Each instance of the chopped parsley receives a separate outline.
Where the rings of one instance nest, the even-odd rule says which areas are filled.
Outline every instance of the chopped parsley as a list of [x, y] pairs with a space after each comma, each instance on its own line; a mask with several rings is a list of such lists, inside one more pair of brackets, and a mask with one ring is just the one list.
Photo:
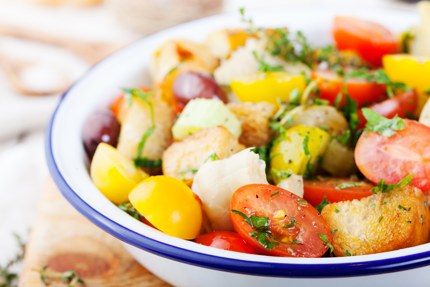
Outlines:
[[271, 197], [275, 197], [275, 196], [279, 195], [280, 191], [276, 191], [278, 192], [275, 192], [270, 195]]
[[293, 228], [295, 226], [296, 222], [295, 218], [293, 216], [290, 220], [290, 223], [285, 225], [284, 224], [284, 228]]
[[359, 187], [364, 185], [364, 183], [362, 182], [342, 182], [344, 183], [340, 183], [336, 185], [336, 189], [345, 189], [353, 187]]
[[135, 158], [134, 161], [135, 166], [145, 168], [156, 168], [161, 167], [162, 163], [162, 161], [161, 159], [155, 160], [149, 159], [145, 157], [140, 157], [142, 158]]
[[381, 179], [378, 183], [372, 190], [373, 193], [377, 193], [379, 192], [386, 193], [398, 188], [404, 187], [405, 186], [410, 185], [413, 177], [413, 174], [410, 174], [401, 180], [396, 184], [387, 184], [384, 179]]
[[347, 93], [346, 96], [346, 102], [344, 106], [343, 106], [341, 110], [344, 115], [348, 121], [350, 130], [355, 131], [357, 128], [359, 124], [359, 120], [357, 112], [358, 110], [358, 106], [356, 101], [352, 99], [351, 98]]
[[233, 213], [237, 214], [243, 218], [243, 219], [255, 230], [249, 234], [254, 238], [265, 248], [271, 251], [275, 246], [279, 245], [279, 242], [269, 240], [272, 236], [270, 230], [269, 219], [268, 217], [251, 215], [252, 216], [248, 216], [242, 212], [237, 210], [232, 210]]
[[308, 157], [312, 156], [311, 155], [309, 149], [309, 136], [310, 135], [306, 134], [303, 139], [303, 148], [304, 154]]
[[352, 256], [352, 254], [347, 250], [345, 250], [344, 253], [345, 256]]
[[196, 174], [198, 172], [198, 168], [183, 168], [185, 169], [181, 169], [177, 170], [177, 173], [184, 174], [189, 173]]
[[318, 233], [319, 238], [322, 240], [325, 245], [329, 247], [330, 251], [330, 253], [333, 253], [334, 249], [333, 245], [330, 243], [326, 235], [321, 233]]
[[134, 218], [138, 220], [144, 219], [143, 218], [143, 217], [134, 207], [130, 202], [125, 202], [127, 203], [123, 203], [119, 205], [118, 204], [118, 208], [125, 212]]
[[300, 204], [298, 205], [305, 206], [309, 203], [307, 201], [301, 198], [296, 201]]
[[363, 114], [367, 121], [366, 127], [365, 128], [366, 130], [378, 133], [386, 137], [390, 137], [394, 135], [399, 130], [403, 130], [405, 127], [405, 121], [402, 119], [396, 116], [392, 119], [388, 119], [384, 117], [376, 112], [372, 110], [367, 108], [362, 109]]
[[327, 198], [325, 194], [323, 198], [323, 199], [319, 205], [315, 206], [315, 207], [319, 213], [321, 213], [323, 208], [327, 205], [331, 203], [327, 200]]
[[335, 138], [339, 143], [344, 145], [348, 145], [349, 141], [350, 143], [351, 135], [351, 130], [347, 129], [349, 130], [347, 130], [341, 135], [336, 136]]
[[404, 91], [412, 89], [404, 83], [396, 82], [392, 81], [388, 76], [383, 69], [379, 69], [374, 71], [370, 71], [366, 69], [359, 69], [357, 70], [352, 70], [344, 76], [347, 78], [352, 78], [363, 79], [369, 82], [375, 82], [379, 84], [383, 84], [386, 86], [386, 90], [389, 97], [393, 97], [396, 91], [400, 90]]
[[401, 205], [398, 205], [398, 209], [406, 211], [410, 211], [411, 209], [411, 207], [409, 207], [407, 208]]
[[279, 181], [290, 178], [292, 174], [293, 173], [289, 170], [280, 170], [274, 169], [272, 168], [270, 173], [272, 177], [272, 179], [276, 181]]

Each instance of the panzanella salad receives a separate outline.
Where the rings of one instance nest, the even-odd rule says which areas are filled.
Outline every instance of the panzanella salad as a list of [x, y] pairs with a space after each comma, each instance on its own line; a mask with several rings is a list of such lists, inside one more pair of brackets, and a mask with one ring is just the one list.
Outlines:
[[86, 153], [91, 160], [90, 174], [95, 186], [114, 204], [137, 220], [171, 236], [222, 249], [255, 254], [297, 257], [345, 256], [370, 254], [410, 247], [429, 242], [430, 212], [427, 202], [430, 191], [430, 93], [430, 49], [424, 26], [398, 35], [380, 24], [363, 19], [340, 16], [333, 18], [332, 31], [333, 44], [321, 47], [312, 46], [304, 33], [283, 27], [261, 28], [255, 26], [242, 10], [244, 29], [223, 29], [209, 34], [203, 43], [182, 39], [170, 39], [153, 53], [150, 69], [152, 86], [122, 87], [109, 110], [93, 113], [83, 130], [83, 141]]

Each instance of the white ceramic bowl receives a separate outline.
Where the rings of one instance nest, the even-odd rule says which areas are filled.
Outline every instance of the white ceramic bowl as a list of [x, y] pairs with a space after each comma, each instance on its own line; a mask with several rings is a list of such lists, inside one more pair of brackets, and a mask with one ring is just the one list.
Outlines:
[[[46, 153], [51, 174], [62, 193], [78, 210], [95, 224], [122, 241], [134, 257], [151, 271], [173, 285], [190, 287], [195, 286], [324, 286], [430, 286], [430, 244], [385, 253], [363, 256], [335, 258], [284, 258], [244, 254], [215, 249], [168, 236], [133, 219], [107, 200], [95, 187], [90, 179], [82, 145], [81, 132], [85, 120], [96, 109], [108, 104], [118, 94], [120, 87], [131, 87], [149, 83], [147, 67], [152, 52], [167, 39], [179, 37], [202, 40], [209, 31], [226, 26], [240, 26], [238, 14], [231, 14], [212, 17], [181, 25], [147, 37], [114, 54], [94, 67], [65, 93], [52, 118], [47, 135]], [[297, 10], [260, 12], [253, 17], [257, 25], [268, 26], [287, 26], [293, 29], [301, 29], [316, 45], [330, 42], [330, 27], [334, 15], [354, 15], [375, 20], [398, 32], [416, 23], [417, 17], [414, 13], [397, 10], [362, 10], [336, 11], [314, 6], [312, 10]]]

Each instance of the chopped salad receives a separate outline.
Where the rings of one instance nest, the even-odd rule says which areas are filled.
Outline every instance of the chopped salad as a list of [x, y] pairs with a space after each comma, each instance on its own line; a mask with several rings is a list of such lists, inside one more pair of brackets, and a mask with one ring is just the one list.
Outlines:
[[430, 48], [422, 26], [397, 35], [381, 24], [369, 20], [340, 16], [334, 18], [332, 28], [333, 44], [314, 48], [303, 33], [292, 31], [285, 27], [259, 28], [241, 11], [244, 29], [224, 29], [210, 33], [203, 44], [184, 39], [170, 39], [154, 52], [150, 69], [153, 86], [124, 87], [107, 111], [93, 113], [83, 128], [83, 144], [90, 161], [90, 176], [95, 186], [114, 204], [137, 220], [172, 236], [221, 249], [255, 254], [297, 257], [345, 256], [370, 254], [410, 247], [429, 242], [430, 212], [428, 205], [430, 186], [430, 63]]

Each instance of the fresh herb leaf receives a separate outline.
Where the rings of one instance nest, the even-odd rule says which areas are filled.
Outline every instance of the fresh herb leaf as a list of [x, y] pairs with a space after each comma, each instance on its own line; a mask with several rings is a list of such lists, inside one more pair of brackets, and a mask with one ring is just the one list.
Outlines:
[[344, 115], [348, 121], [350, 130], [354, 132], [357, 128], [359, 123], [358, 113], [357, 115], [358, 107], [357, 102], [351, 98], [347, 93], [346, 96], [346, 102], [344, 106], [343, 106], [341, 110]]
[[352, 254], [347, 250], [345, 250], [344, 253], [345, 256], [352, 256]]
[[409, 207], [407, 208], [401, 205], [398, 205], [398, 209], [400, 209], [406, 211], [410, 211], [411, 209], [411, 207]]
[[0, 266], [0, 287], [17, 287], [18, 285], [18, 275], [15, 271], [11, 270], [19, 263], [23, 260], [25, 253], [26, 249], [26, 245], [25, 243], [19, 235], [15, 234], [14, 235], [14, 236], [17, 242], [19, 249], [16, 255], [11, 259], [3, 266]]
[[325, 245], [329, 247], [330, 251], [330, 253], [333, 253], [334, 249], [333, 245], [330, 243], [326, 235], [321, 233], [318, 233], [319, 238], [323, 241]]
[[306, 134], [303, 139], [303, 144], [302, 142], [304, 154], [308, 157], [312, 156], [311, 155], [309, 149], [309, 136], [310, 135]]
[[210, 155], [206, 161], [215, 161], [219, 159], [219, 158], [216, 152], [215, 152], [211, 154]]
[[306, 179], [311, 179], [313, 176], [314, 171], [314, 167], [310, 160], [308, 160], [306, 164], [305, 172], [304, 173], [303, 177]]
[[61, 282], [66, 283], [68, 287], [86, 286], [84, 280], [78, 276], [78, 275], [75, 270], [70, 270], [63, 272], [57, 272], [49, 270], [48, 266], [45, 266], [40, 269], [33, 269], [33, 271], [37, 272], [40, 274], [40, 278], [42, 282], [43, 282], [45, 286], [48, 286], [55, 282]]
[[184, 174], [189, 173], [196, 174], [198, 172], [198, 168], [183, 168], [185, 169], [181, 169], [177, 170], [177, 173]]
[[135, 158], [134, 160], [134, 164], [136, 167], [149, 168], [156, 168], [161, 167], [162, 163], [162, 160], [160, 159], [156, 160], [152, 160], [145, 157], [140, 157], [142, 158]]
[[403, 33], [401, 37], [401, 43], [402, 53], [404, 53], [409, 54], [412, 41], [415, 39], [415, 33], [411, 30]]
[[320, 105], [321, 106], [325, 105], [329, 105], [330, 102], [328, 100], [317, 98], [315, 98], [313, 103], [316, 105]]
[[230, 210], [234, 213], [242, 217], [245, 221], [247, 223], [255, 230], [249, 234], [254, 238], [265, 248], [269, 250], [273, 249], [275, 246], [279, 245], [279, 242], [269, 240], [272, 236], [270, 232], [270, 221], [268, 217], [251, 215], [252, 216], [248, 216], [242, 212], [237, 210]]
[[335, 138], [340, 144], [347, 145], [349, 144], [351, 137], [351, 130], [347, 129], [349, 130], [347, 130], [341, 135], [336, 136]]
[[275, 196], [279, 195], [280, 192], [278, 191], [276, 192], [275, 192], [270, 195], [271, 197], [275, 197]]
[[267, 37], [266, 49], [271, 55], [279, 57], [288, 62], [300, 62], [305, 64], [312, 67], [313, 55], [313, 50], [307, 39], [301, 31], [296, 32], [295, 34], [291, 34], [287, 29], [278, 28], [267, 34], [269, 35]]
[[284, 228], [293, 228], [295, 226], [296, 222], [295, 218], [293, 216], [290, 220], [290, 223], [285, 225], [284, 224]]
[[256, 51], [252, 51], [253, 55], [258, 64], [258, 70], [262, 72], [268, 72], [283, 71], [283, 67], [280, 65], [271, 65], [265, 61], [264, 60], [260, 55], [258, 55]]
[[299, 200], [297, 201], [299, 205], [303, 206], [307, 206], [308, 202], [304, 199], [300, 198], [301, 199], [297, 199]]
[[147, 141], [152, 134], [153, 134], [155, 130], [155, 126], [151, 126], [145, 131], [140, 140], [137, 147], [137, 157], [135, 158], [140, 159], [142, 156], [142, 154]]
[[364, 183], [362, 182], [342, 182], [344, 183], [340, 183], [336, 185], [336, 189], [345, 189], [353, 187], [359, 187], [364, 185]]
[[372, 110], [367, 108], [362, 109], [363, 114], [367, 121], [366, 130], [378, 133], [386, 137], [390, 137], [394, 135], [399, 130], [403, 130], [405, 127], [405, 121], [402, 119], [396, 116], [392, 119], [388, 119], [384, 117], [376, 112]]
[[411, 184], [413, 176], [413, 174], [410, 174], [401, 180], [396, 184], [387, 184], [384, 179], [381, 179], [378, 183], [372, 190], [373, 193], [377, 193], [379, 192], [386, 193], [398, 188], [402, 188], [403, 187]]
[[315, 207], [318, 212], [321, 213], [323, 208], [327, 205], [331, 203], [327, 200], [327, 198], [325, 194], [322, 201], [319, 205], [315, 206]]
[[123, 203], [119, 205], [118, 204], [118, 208], [125, 212], [134, 218], [138, 220], [144, 219], [143, 218], [143, 217], [134, 207], [130, 202], [125, 202], [127, 203]]
[[369, 82], [375, 82], [379, 84], [383, 84], [386, 86], [386, 90], [389, 97], [393, 97], [396, 91], [400, 90], [403, 91], [410, 90], [411, 88], [405, 84], [399, 82], [395, 82], [391, 80], [383, 69], [379, 69], [374, 71], [370, 71], [366, 69], [361, 69], [357, 70], [352, 70], [344, 76], [347, 78], [354, 78], [363, 79]]
[[292, 173], [290, 170], [280, 170], [274, 169], [272, 168], [270, 172], [271, 175], [273, 180], [278, 181], [284, 180], [285, 179], [289, 179], [287, 178], [291, 177]]

